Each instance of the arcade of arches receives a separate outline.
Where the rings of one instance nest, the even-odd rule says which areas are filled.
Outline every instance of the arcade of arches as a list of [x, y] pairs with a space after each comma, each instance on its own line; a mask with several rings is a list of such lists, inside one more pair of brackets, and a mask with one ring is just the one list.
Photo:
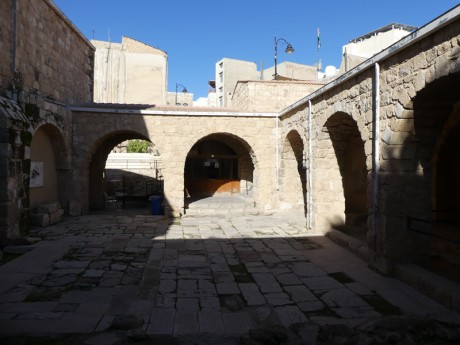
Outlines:
[[[260, 211], [283, 209], [293, 210], [304, 217], [309, 205], [313, 210], [312, 230], [327, 233], [329, 228], [334, 228], [375, 248], [393, 260], [412, 261], [457, 280], [450, 272], [457, 272], [455, 263], [459, 255], [455, 222], [458, 218], [458, 122], [459, 114], [458, 97], [453, 91], [459, 78], [454, 74], [427, 85], [414, 97], [409, 116], [389, 119], [382, 126], [381, 168], [380, 175], [380, 213], [378, 237], [374, 237], [373, 221], [372, 152], [369, 128], [364, 125], [359, 111], [337, 111], [324, 116], [316, 116], [313, 135], [313, 160], [311, 176], [306, 168], [308, 142], [303, 128], [294, 131], [289, 124], [297, 114], [281, 120], [281, 130], [287, 133], [280, 136], [279, 169], [276, 177], [276, 155], [275, 138], [271, 133], [276, 130], [275, 122], [270, 119], [244, 119], [245, 124], [250, 120], [253, 125], [241, 124], [246, 132], [230, 134], [224, 131], [225, 125], [216, 129], [214, 133], [181, 138], [187, 142], [172, 149], [161, 143], [162, 135], [153, 136], [142, 130], [113, 132], [100, 141], [100, 147], [92, 152], [91, 157], [100, 157], [89, 165], [89, 173], [99, 178], [102, 174], [105, 160], [110, 149], [120, 141], [132, 138], [158, 140], [162, 153], [173, 152], [177, 157], [176, 162], [170, 159], [176, 156], [170, 153], [165, 160], [165, 186], [168, 194], [168, 183], [180, 190], [181, 208], [190, 199], [224, 193], [250, 196], [262, 206], [266, 200], [273, 205]], [[266, 136], [247, 130], [259, 121], [265, 125]], [[171, 207], [177, 207], [177, 202], [168, 195], [166, 199]], [[101, 192], [94, 200], [88, 195], [88, 199], [102, 204]], [[92, 194], [98, 189], [90, 177]], [[154, 128], [165, 128], [171, 125], [166, 122]], [[149, 128], [150, 118], [144, 118], [145, 127]], [[297, 115], [305, 119], [305, 108]], [[279, 200], [269, 200], [273, 195]], [[447, 226], [440, 221], [450, 221]], [[307, 203], [311, 195], [312, 205]], [[312, 190], [308, 190], [311, 181]]]
[[[383, 51], [342, 76], [278, 113], [246, 112], [242, 110], [216, 109], [135, 108], [128, 105], [115, 105], [65, 108], [52, 103], [45, 112], [38, 108], [39, 95], [27, 99], [39, 110], [22, 117], [21, 129], [9, 108], [1, 114], [10, 127], [0, 151], [9, 160], [2, 169], [2, 183], [6, 186], [3, 199], [7, 200], [8, 223], [3, 224], [3, 232], [9, 236], [19, 236], [18, 216], [25, 208], [58, 200], [70, 215], [80, 215], [105, 206], [105, 161], [113, 147], [124, 140], [142, 139], [154, 142], [162, 156], [165, 198], [170, 216], [183, 216], [185, 197], [201, 197], [225, 192], [251, 197], [261, 212], [273, 213], [282, 209], [296, 210], [302, 215], [310, 211], [311, 227], [305, 227], [306, 234], [326, 234], [336, 228], [365, 244], [369, 262], [380, 271], [390, 273], [401, 263], [415, 263], [441, 274], [453, 281], [460, 282], [460, 230], [460, 92], [460, 13], [458, 9], [406, 37], [387, 51]], [[23, 190], [24, 174], [29, 173], [26, 161], [43, 162], [44, 185]], [[30, 128], [31, 144], [19, 142], [25, 128]]]

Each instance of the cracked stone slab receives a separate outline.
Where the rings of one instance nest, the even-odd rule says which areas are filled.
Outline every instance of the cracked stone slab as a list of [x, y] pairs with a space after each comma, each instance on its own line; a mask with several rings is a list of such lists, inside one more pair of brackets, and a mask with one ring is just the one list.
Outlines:
[[53, 267], [56, 269], [72, 269], [85, 268], [89, 265], [90, 261], [69, 261], [61, 260], [63, 261], [58, 261], [53, 264]]
[[333, 289], [327, 292], [320, 297], [322, 301], [330, 307], [369, 307], [369, 305], [361, 298], [350, 290], [346, 288], [342, 288], [340, 289]]
[[291, 285], [289, 286], [285, 286], [284, 289], [290, 296], [293, 301], [296, 302], [316, 301], [318, 300], [317, 298], [306, 286], [302, 285]]
[[300, 309], [296, 306], [280, 306], [282, 307], [277, 307], [275, 308], [275, 312], [277, 315], [282, 325], [286, 327], [290, 327], [291, 325], [308, 322], [307, 318]]
[[261, 305], [266, 303], [265, 299], [261, 293], [260, 292], [257, 285], [253, 283], [240, 283], [239, 286], [244, 298], [246, 301], [248, 305]]

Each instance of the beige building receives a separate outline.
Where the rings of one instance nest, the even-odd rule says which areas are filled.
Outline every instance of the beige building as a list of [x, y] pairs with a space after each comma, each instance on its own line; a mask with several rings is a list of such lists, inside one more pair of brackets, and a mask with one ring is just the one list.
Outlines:
[[193, 93], [186, 92], [182, 91], [184, 90], [180, 88], [175, 92], [168, 92], [167, 96], [167, 100], [166, 104], [174, 106], [174, 105], [179, 106], [192, 106], [193, 104], [193, 97], [194, 97]]
[[263, 112], [281, 111], [283, 109], [296, 102], [323, 86], [325, 84], [315, 81], [293, 80], [254, 80], [252, 81], [240, 81], [236, 84], [234, 93], [232, 99], [232, 104], [235, 108], [242, 109], [246, 111]]
[[[317, 80], [317, 70], [316, 66], [312, 66], [306, 65], [286, 61], [277, 64], [277, 80]], [[262, 80], [274, 80], [274, 66], [262, 71]]]
[[225, 58], [216, 63], [216, 82], [215, 80], [216, 91], [217, 105], [223, 107], [231, 105], [231, 100], [236, 83], [241, 80], [256, 80], [260, 79], [260, 75], [257, 69], [256, 63], [247, 61]]
[[122, 37], [122, 43], [116, 43], [92, 40], [91, 42], [96, 48], [94, 67], [94, 102], [99, 103], [156, 104], [166, 104], [167, 100], [167, 75], [168, 68], [167, 57], [167, 53], [159, 49], [155, 48], [133, 39], [126, 37]]
[[[273, 80], [274, 71], [274, 67], [259, 71], [255, 62], [225, 58], [216, 63], [216, 78], [215, 82], [216, 92], [217, 106], [233, 106], [232, 101], [237, 83], [241, 81]], [[316, 67], [289, 62], [277, 63], [277, 69], [278, 79], [283, 80], [301, 80], [312, 81], [317, 79], [316, 72]]]
[[379, 52], [385, 49], [417, 29], [417, 27], [393, 23], [351, 40], [348, 44], [344, 45], [342, 49], [342, 59], [339, 74], [342, 74], [353, 68]]

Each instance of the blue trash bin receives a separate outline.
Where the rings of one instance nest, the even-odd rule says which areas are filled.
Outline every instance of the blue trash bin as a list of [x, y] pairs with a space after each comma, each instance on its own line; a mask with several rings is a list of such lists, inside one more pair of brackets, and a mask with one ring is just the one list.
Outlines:
[[149, 200], [151, 203], [151, 214], [154, 215], [161, 215], [161, 205], [163, 198], [162, 196], [151, 196], [150, 195]]

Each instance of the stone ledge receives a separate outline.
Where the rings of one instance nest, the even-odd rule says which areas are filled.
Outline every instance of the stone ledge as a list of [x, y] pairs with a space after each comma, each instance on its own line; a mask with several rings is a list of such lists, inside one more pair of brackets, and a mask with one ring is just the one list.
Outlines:
[[460, 312], [460, 285], [453, 282], [430, 271], [426, 270], [419, 266], [412, 264], [397, 264], [395, 267], [395, 277], [409, 285], [451, 310], [456, 312]]
[[30, 220], [32, 225], [41, 226], [47, 226], [59, 222], [64, 214], [64, 210], [60, 206], [59, 202], [52, 202], [54, 203], [43, 204], [36, 207], [33, 211], [30, 216]]
[[352, 252], [364, 260], [369, 261], [370, 250], [369, 250], [368, 246], [365, 242], [352, 237], [338, 230], [334, 229], [330, 229], [327, 233], [327, 236], [334, 242], [342, 246], [348, 248]]

